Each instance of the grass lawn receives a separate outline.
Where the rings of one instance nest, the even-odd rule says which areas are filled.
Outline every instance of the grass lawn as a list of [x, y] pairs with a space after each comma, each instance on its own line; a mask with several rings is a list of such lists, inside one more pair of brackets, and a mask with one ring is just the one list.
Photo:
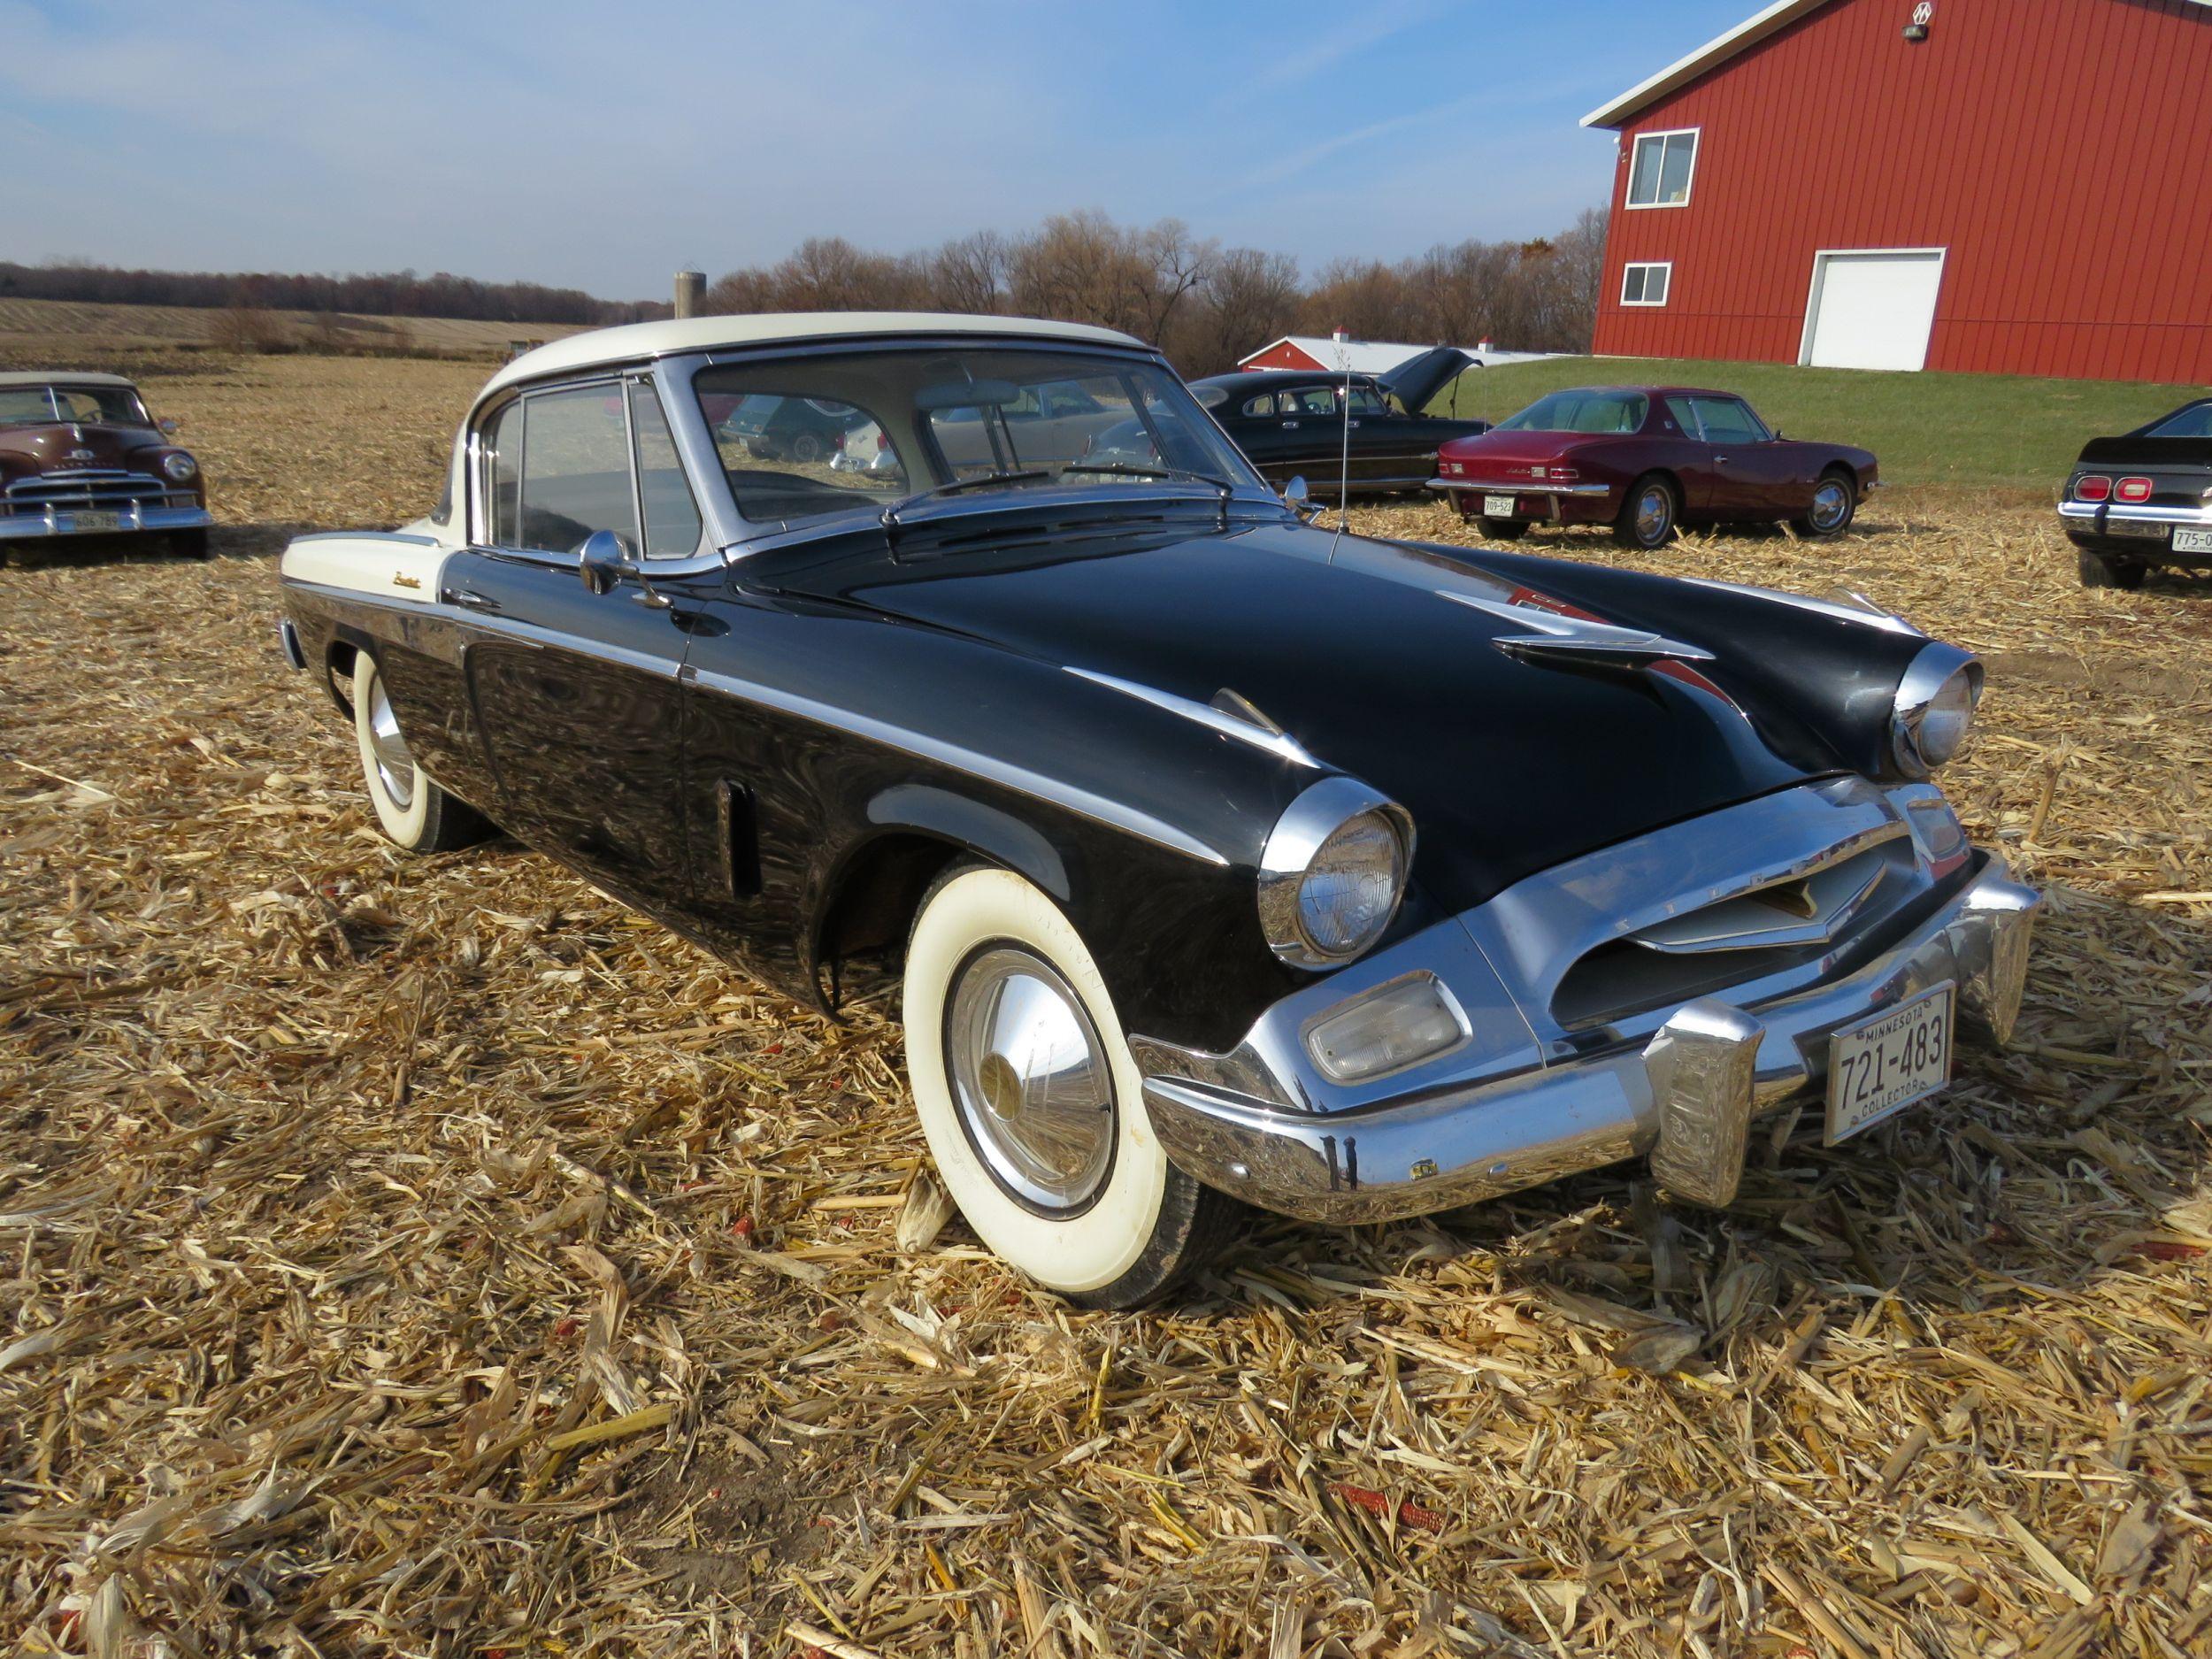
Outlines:
[[2129, 431], [2205, 391], [2186, 386], [1936, 373], [1895, 373], [1718, 361], [1571, 357], [1470, 370], [1429, 405], [1430, 412], [1500, 419], [1554, 388], [1590, 384], [1684, 384], [1736, 391], [1788, 436], [1854, 443], [1877, 452], [1885, 480], [1893, 486], [1949, 486], [2052, 497], [2085, 439]]

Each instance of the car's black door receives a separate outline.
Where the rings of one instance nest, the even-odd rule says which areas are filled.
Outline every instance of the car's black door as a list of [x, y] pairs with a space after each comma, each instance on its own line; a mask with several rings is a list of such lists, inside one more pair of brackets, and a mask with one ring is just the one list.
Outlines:
[[[578, 548], [593, 531], [612, 530], [636, 553], [695, 554], [700, 540], [699, 518], [679, 469], [649, 384], [606, 380], [528, 393], [495, 412], [479, 432], [480, 516], [472, 522], [474, 545], [446, 565], [444, 598], [471, 618], [465, 670], [500, 793], [503, 821], [516, 833], [651, 909], [680, 907], [687, 885], [680, 803], [680, 670], [698, 611], [699, 576], [624, 580], [597, 595], [580, 580]], [[632, 457], [641, 446], [648, 452], [642, 488]]]
[[1425, 484], [1433, 474], [1437, 439], [1433, 422], [1405, 413], [1378, 391], [1355, 384], [1351, 396], [1352, 444], [1355, 477], [1377, 488], [1415, 488]]

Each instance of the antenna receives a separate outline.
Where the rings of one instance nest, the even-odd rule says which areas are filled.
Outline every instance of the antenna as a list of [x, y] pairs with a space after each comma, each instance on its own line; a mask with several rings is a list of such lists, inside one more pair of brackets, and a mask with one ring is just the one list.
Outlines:
[[[1348, 527], [1348, 454], [1351, 406], [1351, 372], [1348, 349], [1349, 338], [1346, 329], [1339, 327], [1332, 332], [1339, 365], [1343, 370], [1344, 379], [1340, 397], [1341, 442], [1340, 480], [1338, 539]], [[1333, 560], [1336, 541], [1333, 538], [1330, 557]]]

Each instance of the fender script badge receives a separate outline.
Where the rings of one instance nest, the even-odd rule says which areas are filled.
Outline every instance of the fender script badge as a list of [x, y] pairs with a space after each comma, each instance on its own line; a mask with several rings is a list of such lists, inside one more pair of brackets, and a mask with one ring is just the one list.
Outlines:
[[392, 580], [395, 586], [412, 589], [419, 589], [422, 585], [420, 579], [408, 575], [403, 572], [396, 572]]

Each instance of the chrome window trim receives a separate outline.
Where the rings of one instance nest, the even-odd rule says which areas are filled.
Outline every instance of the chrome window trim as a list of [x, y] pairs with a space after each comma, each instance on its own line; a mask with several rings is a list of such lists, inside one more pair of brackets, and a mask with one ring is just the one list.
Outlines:
[[[649, 367], [626, 373], [625, 417], [632, 421], [631, 463], [639, 530], [639, 558], [651, 561], [657, 573], [669, 573], [705, 556], [720, 565], [719, 552], [710, 547], [710, 522], [700, 503], [688, 457], [675, 438], [675, 429], [666, 400], [660, 396], [657, 376]], [[639, 388], [654, 399], [668, 428], [681, 473], [700, 526], [692, 549], [686, 554], [657, 556], [651, 552], [651, 537], [642, 495], [642, 458], [636, 444], [634, 411], [630, 400]]]

